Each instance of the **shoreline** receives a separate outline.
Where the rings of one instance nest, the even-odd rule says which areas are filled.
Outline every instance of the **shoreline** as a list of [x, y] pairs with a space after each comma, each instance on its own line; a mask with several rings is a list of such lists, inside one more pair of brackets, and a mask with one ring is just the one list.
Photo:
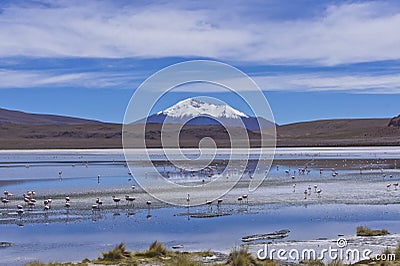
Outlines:
[[[396, 224], [396, 205], [342, 204], [330, 203], [288, 204], [279, 203], [273, 204], [232, 204], [225, 203], [219, 211], [214, 205], [212, 210], [207, 206], [202, 206], [186, 208], [157, 203], [153, 201], [151, 208], [145, 207], [144, 200], [133, 208], [124, 204], [115, 207], [110, 197], [101, 210], [93, 212], [85, 202], [83, 209], [75, 208], [68, 211], [64, 207], [59, 208], [55, 205], [47, 212], [42, 209], [37, 208], [20, 219], [16, 214], [7, 217], [1, 212], [0, 219], [5, 219], [0, 226], [8, 226], [8, 230], [19, 232], [21, 227], [27, 230], [39, 230], [39, 232], [53, 232], [57, 228], [63, 228], [64, 235], [68, 237], [68, 231], [89, 226], [99, 228], [92, 232], [101, 233], [100, 238], [106, 231], [115, 232], [115, 238], [108, 240], [104, 239], [103, 246], [89, 245], [91, 250], [97, 250], [97, 256], [101, 250], [105, 250], [104, 244], [114, 245], [117, 238], [124, 243], [128, 239], [118, 237], [119, 230], [114, 230], [122, 225], [133, 228], [125, 233], [129, 240], [128, 244], [132, 249], [132, 243], [148, 243], [148, 241], [159, 240], [163, 242], [170, 248], [174, 245], [185, 245], [184, 251], [210, 250], [227, 254], [232, 247], [239, 246], [245, 246], [254, 254], [262, 247], [261, 243], [248, 245], [240, 242], [240, 238], [247, 235], [267, 233], [286, 228], [291, 230], [290, 239], [274, 242], [274, 248], [297, 248], [301, 249], [321, 244], [328, 245], [334, 240], [333, 236], [343, 234], [350, 241], [355, 236], [337, 227], [329, 232], [330, 238], [323, 240], [327, 235], [321, 232], [326, 221], [334, 225], [338, 214], [345, 225], [354, 214], [362, 220], [363, 213], [367, 211], [368, 215], [380, 220], [379, 225], [373, 228], [379, 229], [381, 225], [393, 234], [386, 237], [396, 237], [396, 242], [400, 240], [400, 229]], [[218, 240], [225, 243], [225, 248], [217, 243], [211, 245], [203, 239], [201, 231], [193, 234], [182, 228], [190, 238], [169, 236], [169, 230], [163, 229], [166, 223], [173, 227], [174, 221], [180, 224], [174, 231], [179, 235], [179, 226], [193, 225], [198, 224], [202, 227], [209, 228], [216, 224], [224, 226], [226, 220], [239, 221], [243, 219], [252, 221], [253, 225], [243, 231], [239, 230], [234, 239]], [[299, 236], [302, 227], [296, 229], [278, 222], [282, 219], [295, 224], [291, 219], [299, 219], [305, 215], [306, 224], [304, 228], [313, 227], [314, 233], [306, 231]], [[388, 242], [382, 238], [376, 238], [378, 247], [374, 246], [375, 251], [383, 250]], [[276, 214], [284, 215], [275, 222], [270, 220], [272, 227], [263, 225], [270, 216], [277, 218]], [[26, 249], [29, 243], [23, 241], [10, 248], [21, 249]], [[144, 231], [139, 234], [135, 228], [149, 227], [157, 231], [150, 233]], [[214, 238], [220, 238], [226, 234], [219, 235], [218, 231], [213, 230], [205, 235], [206, 240], [211, 233]], [[351, 231], [355, 233], [355, 226], [366, 224], [361, 220], [357, 222], [352, 222]], [[87, 244], [84, 231], [82, 231], [82, 242], [78, 247], [82, 245], [81, 250]], [[0, 241], [16, 242], [13, 238], [3, 236]], [[50, 241], [60, 241], [56, 235], [54, 240], [51, 236], [44, 238]], [[71, 259], [50, 259], [50, 261], [71, 261]], [[385, 213], [386, 220], [381, 220], [380, 214]], [[231, 232], [230, 226], [226, 224], [226, 232]], [[64, 240], [58, 244], [62, 247], [66, 245]], [[52, 203], [63, 202], [63, 198], [56, 200]], [[100, 228], [108, 228], [109, 225], [115, 229], [103, 229], [98, 232]], [[83, 255], [94, 260], [94, 255]], [[390, 226], [392, 219], [395, 219], [394, 223], [395, 227]], [[224, 217], [214, 214], [228, 214]], [[205, 217], [195, 217], [204, 213]], [[322, 227], [318, 230], [315, 223]], [[366, 247], [370, 246], [369, 242], [365, 242]], [[259, 222], [254, 223], [256, 216]], [[74, 261], [81, 259], [75, 256]], [[193, 245], [192, 241], [196, 241], [197, 245]], [[313, 215], [308, 218], [306, 213]], [[320, 215], [321, 211], [327, 214]], [[394, 246], [394, 242], [388, 246]], [[210, 212], [214, 216], [209, 216]], [[58, 249], [56, 245], [53, 249]], [[134, 246], [134, 250], [139, 250]], [[48, 245], [44, 243], [40, 245]]]
[[[184, 262], [191, 261], [196, 265], [226, 265], [232, 253], [238, 250], [243, 250], [250, 256], [254, 258], [258, 265], [281, 266], [286, 265], [299, 265], [306, 266], [319, 265], [318, 260], [322, 265], [336, 261], [329, 257], [327, 252], [321, 259], [324, 250], [336, 250], [337, 262], [335, 265], [351, 265], [358, 262], [374, 262], [381, 254], [392, 255], [385, 265], [397, 265], [399, 259], [397, 256], [400, 249], [400, 234], [391, 234], [384, 236], [369, 236], [363, 237], [351, 235], [339, 238], [345, 241], [343, 247], [338, 241], [338, 239], [315, 239], [295, 241], [267, 242], [268, 244], [261, 243], [255, 244], [242, 244], [238, 246], [234, 245], [231, 249], [223, 251], [216, 251], [211, 249], [205, 250], [186, 250], [184, 245], [166, 246], [163, 242], [154, 241], [147, 250], [140, 250], [128, 251], [123, 242], [107, 251], [103, 250], [98, 250], [98, 259], [78, 258], [71, 261], [43, 263], [38, 261], [33, 262], [35, 266], [39, 266], [54, 265], [54, 263], [60, 263], [68, 265], [85, 265], [89, 266], [100, 265], [126, 265], [132, 263], [132, 265], [148, 266], [153, 265], [171, 265], [171, 260], [175, 260], [177, 255], [179, 259], [172, 265], [179, 265]], [[116, 256], [108, 257], [106, 253], [111, 253], [121, 247], [126, 255], [117, 257]], [[158, 243], [160, 254], [154, 251], [150, 254], [154, 243]], [[257, 258], [260, 251], [268, 252], [263, 259]], [[369, 251], [368, 259], [364, 258], [366, 249]], [[186, 259], [181, 262], [179, 258], [186, 255]], [[16, 264], [14, 265], [32, 265], [28, 263]], [[284, 255], [278, 253], [280, 250], [285, 251]], [[310, 256], [310, 260], [301, 256]], [[6, 249], [12, 245], [2, 247]], [[311, 251], [316, 253], [307, 253]]]
[[[48, 148], [44, 147], [20, 148], [0, 148], [0, 153], [5, 152], [28, 152], [45, 151], [61, 152], [70, 150], [77, 151], [123, 151], [124, 149], [121, 144], [120, 146], [110, 147], [111, 146], [102, 147], [104, 146], [83, 148], [81, 147], [54, 147]], [[400, 148], [400, 143], [385, 143], [375, 144], [367, 143], [365, 144], [336, 144], [328, 145], [330, 144], [316, 145], [276, 145], [275, 149], [300, 149], [304, 148], [309, 149], [316, 149], [349, 148], [366, 148], [370, 147], [377, 148], [381, 147], [382, 148], [393, 147]], [[177, 149], [175, 147], [156, 147], [152, 146], [145, 149], [147, 150]], [[252, 146], [248, 149], [258, 149], [262, 148], [267, 149], [271, 148], [271, 146]], [[198, 149], [198, 146], [194, 146], [192, 147], [183, 147], [180, 149], [189, 150], [194, 149]], [[128, 149], [135, 150], [143, 150], [143, 148], [137, 148], [133, 147]], [[226, 149], [230, 149], [230, 147], [219, 147], [218, 149], [222, 150]], [[247, 149], [246, 147], [239, 147], [238, 149]]]

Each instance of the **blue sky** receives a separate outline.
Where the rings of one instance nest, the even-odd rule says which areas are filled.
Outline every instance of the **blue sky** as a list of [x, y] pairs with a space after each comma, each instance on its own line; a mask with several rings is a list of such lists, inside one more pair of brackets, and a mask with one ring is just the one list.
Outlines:
[[[97, 1], [41, 1], [0, 1], [0, 107], [39, 113], [49, 113], [76, 116], [114, 122], [121, 122], [128, 102], [134, 91], [148, 76], [169, 65], [193, 59], [211, 59], [227, 63], [239, 68], [254, 79], [267, 96], [276, 120], [279, 124], [318, 119], [364, 117], [391, 117], [400, 113], [398, 106], [400, 99], [400, 1], [330, 1], [302, 0], [296, 1], [262, 0], [256, 1]], [[199, 91], [172, 92], [158, 107], [164, 108], [185, 97], [199, 95]], [[222, 98], [235, 108], [246, 111], [232, 96], [209, 91], [207, 95]]]

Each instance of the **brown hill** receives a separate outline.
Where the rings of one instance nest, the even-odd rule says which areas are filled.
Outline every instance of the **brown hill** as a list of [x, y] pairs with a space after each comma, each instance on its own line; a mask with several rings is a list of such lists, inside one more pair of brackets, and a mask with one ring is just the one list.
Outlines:
[[[146, 147], [155, 148], [161, 147], [161, 130], [163, 130], [163, 147], [175, 148], [176, 147], [174, 139], [178, 137], [179, 147], [184, 147], [188, 148], [193, 147], [198, 147], [200, 141], [204, 138], [209, 137], [213, 139], [217, 147], [231, 147], [230, 137], [235, 138], [240, 140], [244, 134], [248, 134], [250, 141], [250, 145], [254, 147], [260, 146], [260, 134], [256, 132], [251, 131], [238, 127], [228, 127], [231, 136], [229, 136], [227, 129], [219, 125], [184, 125], [181, 130], [176, 124], [166, 124], [163, 126], [160, 124], [153, 124], [147, 124], [145, 136], [146, 136]], [[127, 126], [129, 129], [129, 142], [126, 142], [129, 146], [134, 148], [141, 147], [140, 143], [141, 135], [139, 132], [143, 132], [144, 124], [132, 124]], [[239, 145], [243, 147], [247, 147], [247, 143], [243, 137], [243, 141], [239, 141]]]
[[390, 119], [340, 119], [336, 120], [324, 120], [296, 123], [277, 127], [278, 146], [345, 146], [380, 145], [400, 145], [400, 129], [388, 126]]
[[[122, 148], [122, 126], [118, 124], [99, 124], [77, 125], [15, 125], [10, 124], [0, 126], [0, 149], [39, 149], [62, 148]], [[230, 142], [228, 132], [221, 126], [205, 126], [185, 125], [179, 133], [176, 125], [166, 125], [163, 133], [166, 139], [165, 147], [172, 147], [172, 139], [179, 135], [179, 145], [182, 147], [198, 147], [199, 141], [205, 137], [211, 137], [216, 143], [217, 147], [230, 147]], [[146, 143], [148, 148], [156, 148], [161, 146], [161, 124], [148, 124], [146, 128]], [[140, 133], [145, 125], [130, 125], [131, 129], [130, 132], [130, 147], [140, 147]], [[260, 134], [248, 131], [253, 146], [259, 146]], [[240, 128], [231, 128], [232, 135], [236, 136], [244, 131]]]
[[65, 116], [52, 115], [42, 114], [34, 114], [0, 108], [0, 125], [11, 124], [36, 125], [59, 125], [94, 124], [100, 124], [100, 121], [91, 120], [78, 118]]
[[[61, 148], [122, 148], [122, 126], [118, 124], [109, 124], [96, 121], [62, 116], [29, 114], [21, 112], [0, 109], [0, 149], [38, 149]], [[277, 146], [351, 146], [374, 145], [400, 145], [400, 116], [392, 119], [346, 119], [313, 121], [277, 126]], [[170, 125], [165, 127], [165, 135], [168, 146], [172, 139], [179, 135], [179, 142], [182, 147], [198, 147], [199, 141], [205, 137], [214, 139], [218, 147], [230, 147], [230, 141], [226, 129], [218, 125], [186, 125], [178, 132], [178, 125]], [[146, 128], [146, 144], [150, 147], [161, 147], [161, 124], [148, 124]], [[139, 132], [143, 130], [143, 125], [131, 125], [132, 129], [132, 146], [139, 146], [140, 136]], [[259, 146], [260, 131], [247, 131], [252, 147]], [[232, 134], [237, 137], [244, 129], [231, 127]]]
[[80, 148], [84, 149], [89, 148], [121, 148], [121, 137], [122, 133], [121, 125], [117, 124], [97, 124], [75, 125], [28, 125], [9, 124], [5, 125], [0, 125], [0, 149], [31, 149]]

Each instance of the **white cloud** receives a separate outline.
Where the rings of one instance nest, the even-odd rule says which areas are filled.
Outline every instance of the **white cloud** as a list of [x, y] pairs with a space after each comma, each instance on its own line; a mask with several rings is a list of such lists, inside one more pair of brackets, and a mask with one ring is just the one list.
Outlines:
[[[201, 56], [241, 62], [280, 63], [308, 63], [330, 65], [381, 60], [400, 60], [400, 10], [378, 2], [367, 2], [354, 4], [330, 5], [319, 16], [280, 20], [258, 17], [252, 20], [249, 13], [241, 13], [240, 9], [218, 11], [202, 6], [193, 6], [181, 4], [135, 6], [131, 5], [115, 6], [106, 2], [90, 2], [82, 6], [68, 1], [58, 3], [56, 7], [40, 6], [22, 6], [12, 5], [3, 8], [0, 18], [0, 57], [16, 56], [53, 57], [92, 57], [111, 58], [128, 57], [155, 58], [173, 56]], [[248, 4], [256, 11], [260, 6]]]
[[370, 93], [385, 94], [400, 94], [400, 74], [368, 75], [357, 75], [335, 74], [315, 74], [311, 73], [309, 74], [283, 75], [275, 76], [254, 77], [255, 80], [262, 89], [268, 91], [331, 91], [351, 93], [362, 93], [366, 94]]
[[137, 81], [140, 76], [135, 76], [129, 73], [115, 73], [93, 72], [67, 73], [67, 74], [56, 71], [46, 71], [24, 70], [12, 70], [0, 69], [0, 89], [18, 88], [68, 87], [104, 88], [133, 88], [137, 85]]
[[[366, 94], [370, 93], [383, 94], [400, 94], [400, 74], [367, 74], [349, 75], [341, 73], [308, 73], [304, 74], [286, 74], [263, 76], [251, 76], [260, 88], [265, 91], [329, 91], [351, 93], [361, 93]], [[123, 73], [100, 72], [60, 73], [56, 71], [13, 70], [0, 70], [0, 89], [9, 88], [32, 88], [55, 87], [70, 87], [103, 88], [125, 88], [132, 89], [137, 87], [143, 81], [145, 77], [139, 75], [135, 76], [130, 73], [122, 72]], [[176, 92], [227, 92], [227, 90], [219, 86], [210, 84], [197, 82], [184, 85], [173, 90]], [[234, 80], [230, 80], [229, 83], [239, 85], [233, 89], [241, 92], [255, 89], [251, 88], [240, 87], [241, 81]], [[157, 88], [151, 88], [156, 91], [166, 89], [161, 85]], [[221, 83], [225, 84], [225, 80], [221, 80]]]

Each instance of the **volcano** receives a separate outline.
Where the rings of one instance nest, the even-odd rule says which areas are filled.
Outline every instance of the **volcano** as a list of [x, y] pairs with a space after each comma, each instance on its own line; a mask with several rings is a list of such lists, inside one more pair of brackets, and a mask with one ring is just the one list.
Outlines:
[[187, 98], [166, 109], [159, 112], [148, 117], [135, 122], [134, 124], [142, 124], [146, 123], [159, 124], [167, 123], [172, 124], [201, 125], [203, 126], [210, 125], [222, 125], [226, 127], [244, 127], [248, 130], [257, 130], [274, 126], [274, 123], [263, 118], [259, 117], [253, 117], [241, 112], [226, 104], [214, 104], [199, 100], [200, 99]]

